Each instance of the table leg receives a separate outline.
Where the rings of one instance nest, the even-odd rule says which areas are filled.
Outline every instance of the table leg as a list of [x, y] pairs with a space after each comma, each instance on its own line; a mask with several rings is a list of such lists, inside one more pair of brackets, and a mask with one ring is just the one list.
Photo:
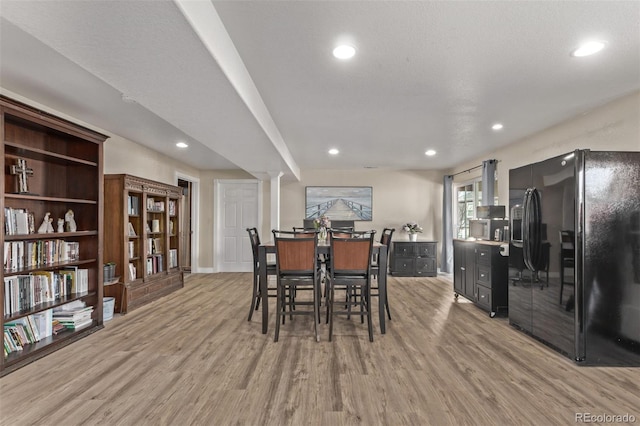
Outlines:
[[267, 261], [267, 255], [265, 246], [260, 246], [258, 250], [259, 259], [259, 277], [260, 293], [262, 309], [262, 334], [267, 334], [268, 326], [268, 290]]
[[388, 258], [387, 247], [384, 245], [379, 248], [378, 261], [379, 269], [378, 273], [379, 301], [379, 317], [381, 334], [386, 334], [385, 318], [386, 319], [385, 313], [387, 298], [387, 291], [386, 287], [387, 277], [387, 262]]

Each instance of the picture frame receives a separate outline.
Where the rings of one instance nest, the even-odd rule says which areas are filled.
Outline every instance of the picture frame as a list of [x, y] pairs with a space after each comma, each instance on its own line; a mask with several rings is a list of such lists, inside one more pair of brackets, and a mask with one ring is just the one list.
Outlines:
[[371, 186], [307, 186], [305, 189], [305, 219], [315, 219], [323, 215], [327, 216], [331, 220], [372, 221], [373, 193]]

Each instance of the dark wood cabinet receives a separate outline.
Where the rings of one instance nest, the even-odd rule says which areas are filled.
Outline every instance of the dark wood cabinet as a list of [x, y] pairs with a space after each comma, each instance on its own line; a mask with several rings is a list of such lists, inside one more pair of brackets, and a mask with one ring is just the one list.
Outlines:
[[470, 242], [454, 240], [454, 291], [456, 296], [461, 295], [474, 302], [476, 298], [476, 288], [474, 276], [475, 264], [475, 244]]
[[390, 260], [390, 270], [391, 274], [399, 276], [437, 276], [437, 242], [433, 241], [419, 241], [415, 242], [405, 241], [393, 241]]
[[183, 287], [184, 283], [180, 262], [181, 243], [180, 234], [180, 214], [181, 188], [129, 175], [117, 174], [104, 176], [105, 198], [105, 230], [109, 237], [105, 239], [104, 256], [106, 262], [116, 263], [116, 275], [120, 277], [118, 284], [105, 287], [105, 295], [115, 297], [115, 312], [125, 313]]
[[475, 303], [480, 307], [489, 312], [492, 317], [500, 311], [506, 311], [508, 307], [508, 257], [502, 256], [499, 251], [500, 243], [488, 241], [472, 241], [454, 240], [454, 294], [456, 298], [461, 295]]
[[[0, 96], [0, 134], [5, 173], [2, 182], [2, 208], [4, 231], [2, 235], [3, 264], [2, 275], [3, 287], [0, 291], [0, 316], [4, 330], [12, 329], [21, 336], [4, 338], [11, 350], [5, 352], [0, 363], [0, 375], [6, 374], [77, 340], [103, 327], [102, 245], [103, 231], [103, 146], [106, 136], [5, 97]], [[72, 302], [86, 307], [83, 319], [69, 323], [62, 328], [54, 324], [53, 309]], [[51, 218], [50, 226], [40, 227], [46, 216]], [[65, 214], [73, 211], [73, 221], [65, 222]], [[20, 327], [26, 334], [18, 332]], [[22, 347], [15, 345], [18, 340]]]

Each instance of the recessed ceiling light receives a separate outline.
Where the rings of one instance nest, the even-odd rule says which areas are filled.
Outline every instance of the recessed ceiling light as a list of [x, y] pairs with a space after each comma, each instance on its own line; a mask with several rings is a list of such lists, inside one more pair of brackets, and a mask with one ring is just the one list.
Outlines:
[[492, 125], [492, 129], [498, 131], [496, 130], [500, 130], [503, 129], [503, 125], [500, 123], [496, 123]]
[[339, 150], [335, 148], [333, 148], [329, 150], [328, 153], [332, 155], [337, 155], [339, 152]]
[[591, 55], [597, 53], [605, 47], [605, 43], [601, 41], [591, 41], [583, 44], [573, 51], [571, 55], [575, 57], [582, 57]]
[[188, 146], [189, 145], [184, 142], [180, 142], [176, 143], [176, 145], [178, 148], [187, 148]]
[[425, 151], [425, 155], [430, 156], [434, 156], [436, 153], [436, 151], [432, 149]]
[[338, 58], [339, 59], [348, 59], [352, 58], [355, 54], [355, 49], [353, 46], [347, 45], [341, 45], [334, 48], [333, 53], [334, 57]]

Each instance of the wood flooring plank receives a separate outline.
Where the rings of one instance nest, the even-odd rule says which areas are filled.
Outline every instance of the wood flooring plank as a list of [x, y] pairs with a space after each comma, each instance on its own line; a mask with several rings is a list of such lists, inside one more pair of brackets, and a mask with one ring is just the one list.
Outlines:
[[455, 299], [449, 277], [417, 278], [388, 277], [392, 320], [387, 322], [387, 335], [379, 332], [377, 303], [373, 304], [374, 342], [369, 342], [366, 324], [360, 323], [360, 317], [334, 319], [334, 340], [330, 343], [322, 309], [321, 342], [315, 342], [311, 317], [294, 317], [281, 327], [280, 342], [273, 342], [275, 301], [270, 299], [269, 333], [262, 336], [259, 310], [249, 323], [246, 316], [251, 296], [251, 274], [247, 273], [188, 274], [184, 288], [125, 315], [116, 315], [104, 329], [12, 373], [0, 379], [0, 425], [242, 425], [399, 425], [574, 424], [576, 413], [622, 415], [628, 413], [640, 420], [640, 368], [582, 367], [508, 325], [507, 317], [489, 318], [488, 314], [463, 298]]

